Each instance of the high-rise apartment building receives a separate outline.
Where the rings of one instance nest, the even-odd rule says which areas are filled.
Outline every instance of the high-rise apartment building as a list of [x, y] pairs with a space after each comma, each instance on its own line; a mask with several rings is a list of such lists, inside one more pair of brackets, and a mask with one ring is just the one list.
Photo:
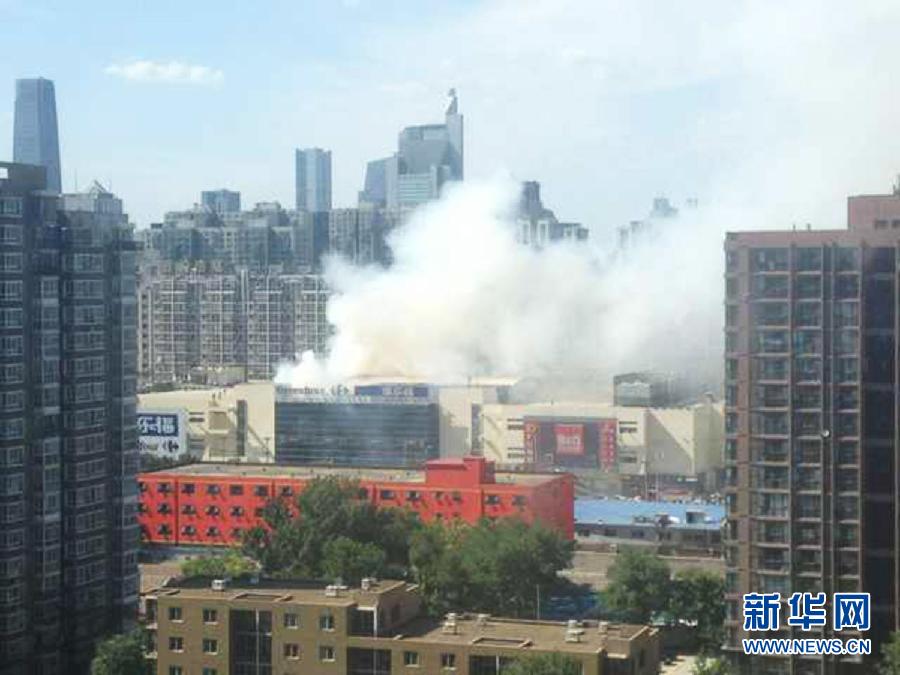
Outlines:
[[13, 152], [13, 162], [42, 166], [46, 168], [46, 189], [57, 193], [61, 193], [61, 174], [57, 119], [54, 84], [51, 80], [37, 78], [16, 80]]
[[368, 163], [364, 190], [359, 193], [360, 205], [382, 207], [394, 212], [412, 209], [419, 205], [439, 197], [444, 186], [447, 182], [463, 180], [464, 168], [463, 116], [458, 112], [458, 102], [455, 90], [450, 90], [451, 101], [446, 111], [444, 124], [417, 125], [404, 128], [399, 135], [397, 153], [393, 156]]
[[[749, 592], [780, 592], [784, 598], [794, 592], [871, 592], [872, 624], [873, 654], [878, 654], [881, 641], [898, 626], [898, 427], [898, 287], [900, 228], [900, 196], [850, 197], [848, 230], [729, 233], [726, 242], [726, 488], [729, 519], [726, 535], [729, 646], [741, 655], [741, 594]], [[872, 673], [873, 664], [850, 659], [755, 658], [742, 663], [743, 673]], [[851, 631], [833, 632], [830, 621], [823, 629], [796, 633], [795, 637], [860, 637]], [[768, 633], [766, 637], [790, 636], [782, 621], [782, 634]]]
[[292, 360], [305, 351], [324, 352], [330, 331], [325, 314], [328, 292], [321, 275], [237, 270], [226, 272], [201, 272], [180, 266], [163, 266], [151, 274], [141, 275], [139, 287], [139, 368], [142, 385], [193, 382], [218, 384], [257, 379], [272, 379], [280, 363]]
[[0, 673], [86, 673], [96, 638], [134, 623], [137, 605], [137, 455], [135, 425], [136, 381], [135, 244], [120, 201], [95, 184], [88, 193], [58, 197], [45, 190], [45, 168], [0, 162]]
[[320, 213], [330, 211], [332, 207], [332, 171], [331, 152], [318, 148], [310, 148], [295, 150], [295, 174], [296, 210], [312, 213]]
[[215, 214], [235, 213], [241, 211], [241, 199], [240, 192], [224, 189], [201, 192], [201, 205], [209, 209]]

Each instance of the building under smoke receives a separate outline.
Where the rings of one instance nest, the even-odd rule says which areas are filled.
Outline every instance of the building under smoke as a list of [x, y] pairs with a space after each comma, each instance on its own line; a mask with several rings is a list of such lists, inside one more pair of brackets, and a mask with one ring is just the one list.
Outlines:
[[275, 407], [275, 461], [284, 464], [327, 464], [349, 466], [422, 466], [425, 461], [439, 457], [439, 414], [437, 393], [434, 388], [426, 385], [410, 385], [357, 385], [351, 389], [342, 387], [328, 391], [278, 388]]

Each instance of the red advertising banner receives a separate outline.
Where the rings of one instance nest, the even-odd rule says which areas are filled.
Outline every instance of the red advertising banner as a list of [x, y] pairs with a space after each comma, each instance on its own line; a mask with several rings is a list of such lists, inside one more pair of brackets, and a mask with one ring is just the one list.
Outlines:
[[584, 428], [582, 424], [555, 424], [554, 428], [556, 439], [556, 454], [568, 456], [580, 456], [584, 454]]
[[537, 446], [539, 431], [539, 423], [532, 421], [525, 421], [523, 429], [524, 431], [524, 445], [526, 461], [536, 462], [538, 454]]
[[598, 422], [598, 434], [599, 438], [598, 447], [598, 458], [601, 469], [605, 471], [611, 471], [615, 469], [617, 460], [617, 419], [605, 419]]

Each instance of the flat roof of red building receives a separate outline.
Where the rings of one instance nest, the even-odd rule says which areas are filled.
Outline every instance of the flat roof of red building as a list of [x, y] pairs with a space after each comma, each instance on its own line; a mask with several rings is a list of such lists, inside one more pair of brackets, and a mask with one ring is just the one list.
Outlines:
[[[310, 479], [320, 476], [336, 476], [352, 480], [377, 482], [414, 483], [425, 485], [425, 469], [411, 469], [383, 467], [372, 468], [338, 467], [326, 465], [237, 464], [239, 463], [228, 463], [198, 462], [191, 464], [152, 471], [140, 472], [140, 475], [155, 476], [173, 475], [203, 477], [207, 478], [226, 477], [279, 479]], [[495, 472], [495, 483], [500, 484], [537, 485], [564, 475], [560, 473]], [[437, 470], [464, 466], [461, 460], [441, 459], [428, 464]]]

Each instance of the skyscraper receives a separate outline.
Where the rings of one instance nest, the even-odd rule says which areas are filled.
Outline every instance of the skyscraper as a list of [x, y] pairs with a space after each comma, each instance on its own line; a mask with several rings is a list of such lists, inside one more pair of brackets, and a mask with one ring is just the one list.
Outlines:
[[54, 84], [51, 80], [37, 78], [16, 80], [13, 156], [13, 162], [43, 166], [47, 169], [46, 176], [46, 188], [57, 193], [61, 192], [61, 172]]
[[398, 152], [390, 157], [368, 163], [364, 190], [360, 192], [360, 205], [379, 207], [383, 206], [392, 211], [410, 209], [439, 197], [445, 184], [452, 181], [462, 181], [464, 176], [463, 116], [458, 112], [458, 102], [455, 90], [451, 89], [449, 93], [451, 100], [445, 114], [445, 123], [405, 127], [398, 136]]
[[56, 197], [45, 191], [45, 168], [0, 162], [0, 674], [86, 673], [95, 640], [108, 632], [124, 629], [135, 622], [137, 599], [137, 454], [135, 428], [136, 386], [136, 343], [135, 246], [120, 201], [96, 184], [88, 193]]
[[[900, 269], [900, 195], [853, 197], [849, 201], [849, 229], [824, 231], [772, 231], [729, 234], [726, 241], [726, 497], [729, 521], [726, 532], [727, 590], [729, 606], [728, 645], [741, 655], [741, 595], [749, 592], [782, 593], [782, 599], [798, 592], [870, 592], [872, 605], [872, 630], [861, 637], [873, 638], [873, 654], [879, 654], [880, 644], [898, 625], [898, 448], [897, 406], [900, 402], [897, 352], [898, 276]], [[850, 659], [754, 658], [743, 663], [741, 672], [764, 675], [770, 673], [872, 673], [872, 663]], [[853, 631], [833, 632], [830, 616], [825, 628], [796, 632], [791, 637], [859, 638]], [[782, 632], [764, 637], [790, 637], [792, 630], [782, 618]]]
[[241, 197], [240, 192], [223, 189], [201, 192], [201, 202], [203, 206], [220, 215], [227, 213], [237, 213], [241, 211]]
[[313, 213], [328, 212], [332, 207], [332, 175], [331, 152], [317, 148], [308, 149], [296, 149], [295, 154], [295, 171], [296, 205], [297, 210]]

